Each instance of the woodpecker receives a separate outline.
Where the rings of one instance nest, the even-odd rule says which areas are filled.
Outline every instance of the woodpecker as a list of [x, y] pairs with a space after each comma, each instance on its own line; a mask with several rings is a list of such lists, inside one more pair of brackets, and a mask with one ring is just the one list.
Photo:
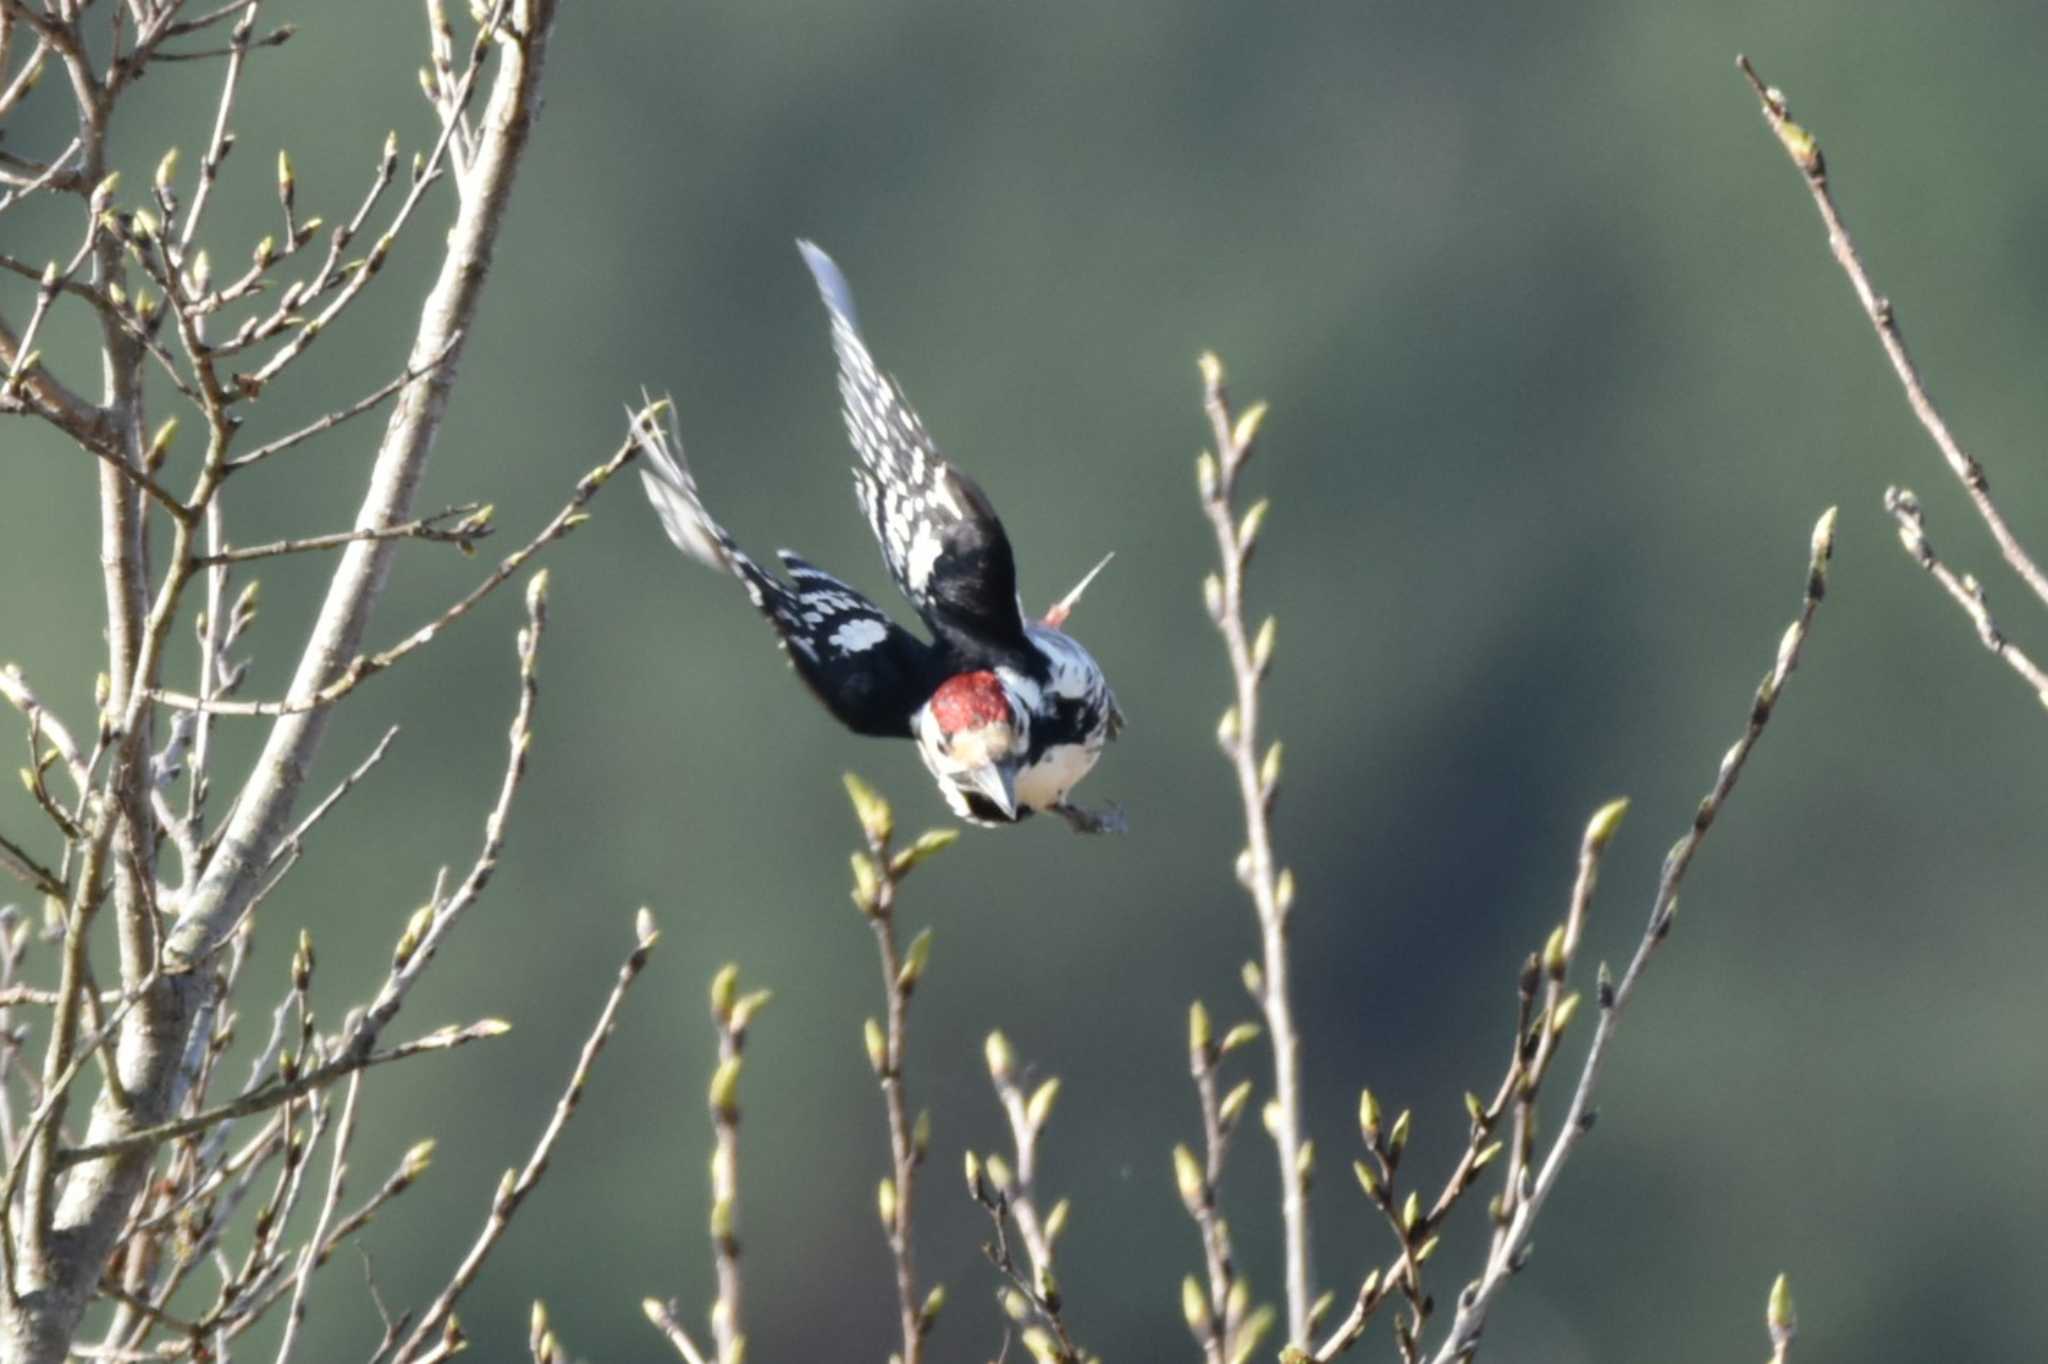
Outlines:
[[788, 550], [777, 551], [786, 579], [751, 560], [704, 508], [671, 417], [665, 432], [648, 411], [633, 419], [644, 488], [669, 538], [687, 557], [734, 574], [769, 623], [797, 674], [832, 715], [856, 734], [911, 739], [952, 811], [977, 825], [1011, 825], [1039, 811], [1057, 813], [1083, 833], [1122, 829], [1121, 811], [1093, 812], [1067, 800], [1124, 721], [1101, 667], [1061, 626], [1105, 560], [1039, 620], [1028, 619], [1021, 606], [1012, 544], [979, 485], [943, 457], [896, 382], [878, 370], [862, 338], [850, 288], [833, 259], [807, 240], [797, 243], [828, 310], [844, 421], [857, 461], [853, 469], [856, 498], [880, 546], [887, 571], [932, 635], [929, 641], [903, 628], [854, 588]]

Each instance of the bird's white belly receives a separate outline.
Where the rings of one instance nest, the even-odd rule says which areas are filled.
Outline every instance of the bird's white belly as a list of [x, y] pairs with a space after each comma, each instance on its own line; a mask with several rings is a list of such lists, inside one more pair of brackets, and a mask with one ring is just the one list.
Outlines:
[[1049, 747], [1038, 762], [1018, 772], [1015, 787], [1016, 799], [1018, 807], [1045, 810], [1064, 801], [1068, 793], [1095, 765], [1101, 749], [1080, 744], [1064, 744]]

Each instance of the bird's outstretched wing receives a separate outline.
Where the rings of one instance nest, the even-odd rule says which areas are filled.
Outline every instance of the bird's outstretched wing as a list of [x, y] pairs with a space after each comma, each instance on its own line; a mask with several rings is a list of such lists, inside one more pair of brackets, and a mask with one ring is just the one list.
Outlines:
[[834, 261], [806, 240], [798, 245], [830, 313], [845, 425], [860, 462], [854, 471], [857, 495], [894, 581], [938, 636], [969, 660], [1006, 660], [1027, 648], [1011, 545], [984, 492], [942, 456], [897, 384], [878, 370], [861, 337], [850, 288]]
[[670, 540], [691, 559], [734, 573], [776, 632], [781, 645], [800, 677], [833, 715], [855, 733], [886, 737], [910, 737], [910, 718], [938, 681], [935, 650], [898, 626], [856, 590], [786, 550], [778, 554], [791, 578], [788, 583], [756, 564], [706, 511], [682, 454], [680, 439], [654, 421], [651, 409], [633, 417], [633, 429], [643, 462], [640, 474], [648, 496]]

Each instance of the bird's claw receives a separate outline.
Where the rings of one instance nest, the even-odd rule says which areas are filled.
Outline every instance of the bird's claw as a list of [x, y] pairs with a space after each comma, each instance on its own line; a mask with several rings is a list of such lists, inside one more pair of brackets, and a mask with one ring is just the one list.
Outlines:
[[1122, 805], [1113, 802], [1100, 811], [1094, 811], [1072, 804], [1063, 802], [1051, 807], [1051, 811], [1065, 819], [1077, 834], [1120, 834], [1128, 832], [1128, 823]]

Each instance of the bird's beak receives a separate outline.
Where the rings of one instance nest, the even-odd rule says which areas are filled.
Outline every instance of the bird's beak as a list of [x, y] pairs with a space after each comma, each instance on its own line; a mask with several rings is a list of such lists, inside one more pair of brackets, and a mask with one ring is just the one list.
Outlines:
[[1006, 819], [1014, 820], [1017, 816], [1014, 765], [1006, 762], [985, 764], [964, 774], [973, 788], [1001, 810]]

